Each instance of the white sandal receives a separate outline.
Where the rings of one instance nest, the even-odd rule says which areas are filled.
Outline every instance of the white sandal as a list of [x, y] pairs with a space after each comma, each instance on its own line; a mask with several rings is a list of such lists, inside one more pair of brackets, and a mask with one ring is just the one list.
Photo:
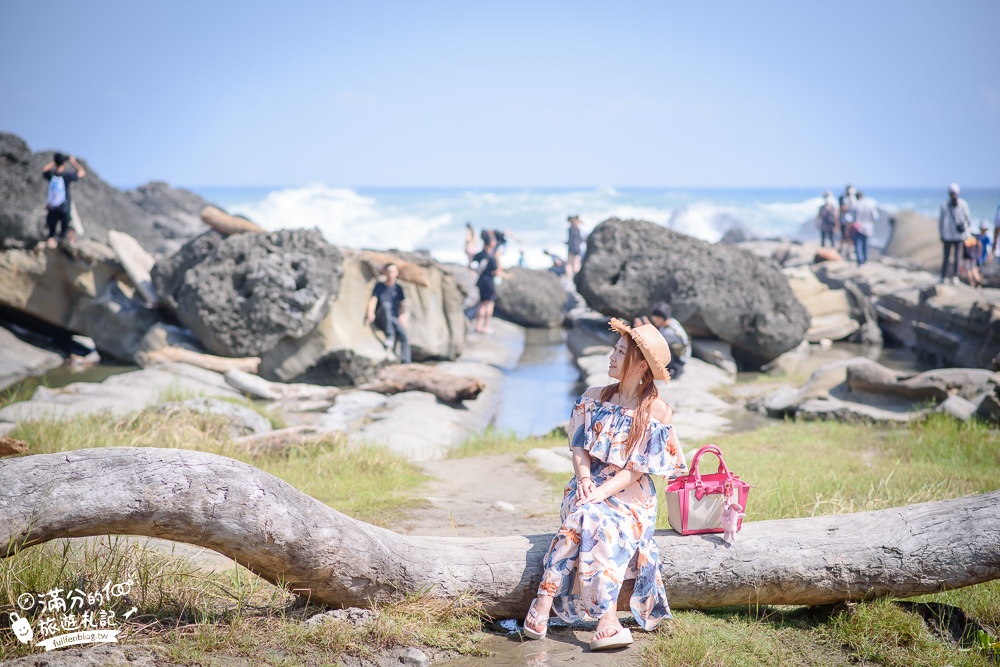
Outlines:
[[621, 627], [616, 633], [598, 640], [590, 641], [589, 646], [591, 651], [605, 650], [610, 649], [627, 647], [633, 643], [633, 639], [629, 629]]
[[[537, 640], [544, 639], [547, 633], [548, 627], [548, 619], [544, 619], [541, 616], [535, 609], [533, 600], [529, 608], [528, 614], [523, 625], [523, 631], [524, 635], [531, 639]], [[540, 633], [533, 630], [528, 627], [527, 622], [528, 618], [532, 619], [537, 623], [541, 623], [544, 621], [545, 625], [544, 630]]]

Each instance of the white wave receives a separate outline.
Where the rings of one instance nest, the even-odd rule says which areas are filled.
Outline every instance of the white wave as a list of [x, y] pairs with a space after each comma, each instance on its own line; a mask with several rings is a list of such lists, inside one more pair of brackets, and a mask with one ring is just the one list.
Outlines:
[[232, 212], [246, 216], [268, 230], [291, 228], [318, 228], [330, 243], [355, 247], [394, 248], [402, 250], [419, 249], [430, 231], [450, 224], [452, 219], [449, 213], [424, 217], [382, 206], [374, 198], [361, 195], [349, 189], [330, 188], [320, 184], [312, 184], [305, 187], [272, 191], [262, 201], [233, 206]]
[[600, 222], [611, 217], [646, 220], [710, 242], [716, 242], [730, 228], [741, 227], [761, 236], [794, 236], [802, 224], [814, 219], [822, 198], [810, 197], [796, 201], [766, 201], [737, 192], [730, 196], [674, 191], [620, 191], [607, 187], [583, 190], [449, 191], [377, 191], [367, 195], [349, 189], [313, 184], [304, 187], [272, 191], [258, 201], [232, 206], [233, 212], [243, 214], [267, 229], [317, 227], [331, 243], [356, 247], [397, 248], [403, 250], [425, 249], [441, 261], [465, 263], [464, 227], [467, 220], [477, 229], [502, 229], [513, 234], [502, 261], [507, 267], [517, 263], [521, 252], [525, 266], [543, 269], [551, 264], [543, 249], [565, 257], [569, 214], [579, 214], [586, 235]]

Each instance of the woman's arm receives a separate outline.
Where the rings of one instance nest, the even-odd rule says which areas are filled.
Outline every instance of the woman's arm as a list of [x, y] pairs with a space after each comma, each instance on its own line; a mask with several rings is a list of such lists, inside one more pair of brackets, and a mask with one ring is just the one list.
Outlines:
[[646, 473], [629, 469], [622, 469], [609, 480], [595, 489], [592, 493], [578, 493], [577, 504], [580, 505], [589, 502], [600, 502], [621, 491], [637, 481]]
[[572, 447], [572, 459], [574, 471], [577, 480], [578, 488], [578, 495], [588, 495], [593, 493], [596, 487], [591, 477], [590, 473], [591, 459], [589, 453], [582, 447]]

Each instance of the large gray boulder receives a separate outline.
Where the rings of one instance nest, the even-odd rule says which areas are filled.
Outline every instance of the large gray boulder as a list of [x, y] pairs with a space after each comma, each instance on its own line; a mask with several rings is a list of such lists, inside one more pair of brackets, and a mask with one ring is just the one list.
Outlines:
[[208, 350], [219, 355], [236, 357], [260, 355], [270, 351], [285, 337], [300, 338], [311, 332], [327, 313], [330, 299], [337, 294], [341, 272], [342, 254], [326, 242], [319, 231], [315, 230], [285, 230], [273, 233], [246, 233], [227, 237], [205, 258], [184, 272], [182, 284], [176, 292], [177, 316], [180, 322], [196, 334]]
[[176, 313], [177, 307], [177, 294], [183, 284], [186, 272], [206, 259], [223, 241], [226, 237], [214, 230], [209, 230], [189, 240], [175, 252], [157, 261], [151, 271], [151, 277], [160, 305], [169, 312]]
[[[114, 230], [129, 233], [152, 255], [163, 255], [174, 251], [185, 240], [197, 232], [186, 213], [201, 200], [195, 195], [159, 184], [146, 194], [127, 195], [105, 182], [84, 159], [78, 158], [87, 171], [87, 176], [71, 186], [72, 201], [83, 224], [86, 237], [104, 244], [108, 244], [107, 231]], [[42, 175], [42, 167], [52, 159], [53, 151], [32, 152], [25, 141], [13, 134], [0, 132], [0, 243], [19, 242], [30, 245], [45, 236], [45, 198], [47, 183]], [[176, 200], [173, 207], [164, 207], [158, 214], [146, 210], [153, 198]]]
[[883, 253], [884, 255], [907, 261], [920, 268], [935, 273], [940, 270], [943, 254], [943, 246], [940, 240], [937, 219], [908, 210], [895, 213], [890, 217], [891, 233]]
[[567, 299], [567, 294], [559, 279], [549, 271], [520, 268], [508, 269], [500, 285], [496, 286], [496, 312], [499, 316], [526, 327], [550, 328], [562, 325]]
[[792, 292], [787, 280], [774, 263], [728, 245], [710, 244], [649, 222], [611, 218], [598, 225], [588, 238], [586, 257], [576, 283], [578, 290], [592, 308], [606, 314], [630, 319], [647, 313], [656, 302], [666, 301], [672, 304], [674, 313], [691, 335], [714, 336], [731, 344], [735, 355], [747, 365], [762, 365], [798, 345], [804, 338], [810, 323], [809, 314]]

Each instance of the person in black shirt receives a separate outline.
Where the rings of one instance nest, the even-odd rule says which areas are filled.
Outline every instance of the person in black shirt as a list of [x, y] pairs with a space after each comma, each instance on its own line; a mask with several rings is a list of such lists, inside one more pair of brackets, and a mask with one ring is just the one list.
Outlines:
[[474, 331], [486, 334], [490, 334], [489, 324], [493, 314], [496, 296], [495, 289], [495, 278], [499, 270], [499, 266], [496, 254], [497, 242], [496, 237], [490, 233], [484, 236], [484, 245], [482, 250], [473, 257], [473, 262], [477, 263], [479, 271], [477, 285], [480, 295], [480, 302], [477, 309]]
[[389, 263], [383, 269], [385, 280], [376, 284], [367, 308], [367, 322], [374, 325], [385, 333], [387, 348], [394, 351], [398, 342], [400, 362], [406, 364], [411, 363], [411, 351], [406, 328], [407, 314], [405, 307], [405, 296], [401, 286], [398, 282], [399, 270], [395, 264]]
[[[74, 237], [71, 224], [71, 193], [70, 184], [86, 176], [86, 172], [74, 156], [69, 156], [56, 152], [51, 161], [43, 167], [43, 176], [50, 184], [54, 176], [60, 176], [63, 182], [64, 199], [55, 206], [49, 204], [46, 219], [47, 232], [46, 244], [50, 247], [55, 247], [58, 239], [68, 238], [71, 242]], [[71, 164], [75, 171], [67, 171], [67, 161]]]

